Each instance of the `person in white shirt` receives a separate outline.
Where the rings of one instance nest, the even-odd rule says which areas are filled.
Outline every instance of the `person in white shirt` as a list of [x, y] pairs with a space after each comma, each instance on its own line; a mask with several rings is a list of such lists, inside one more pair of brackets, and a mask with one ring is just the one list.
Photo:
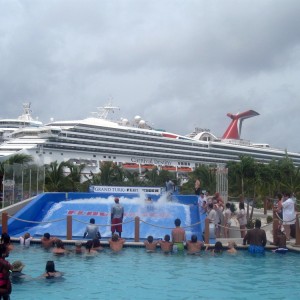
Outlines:
[[26, 247], [29, 247], [30, 245], [30, 243], [33, 238], [33, 237], [30, 236], [30, 233], [26, 232], [23, 236], [20, 237], [20, 245], [22, 245]]
[[291, 232], [290, 225], [295, 224], [295, 206], [294, 202], [291, 197], [291, 194], [289, 193], [285, 193], [284, 196], [284, 202], [282, 203], [283, 221], [283, 225], [287, 241], [291, 240], [290, 239], [290, 234]]

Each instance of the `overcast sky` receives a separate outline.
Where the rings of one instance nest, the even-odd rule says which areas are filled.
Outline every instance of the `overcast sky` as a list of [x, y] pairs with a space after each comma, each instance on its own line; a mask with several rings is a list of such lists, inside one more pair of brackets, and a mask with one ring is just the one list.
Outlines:
[[121, 116], [131, 119], [137, 114], [157, 128], [184, 135], [192, 132], [195, 127], [208, 128], [218, 137], [222, 136], [230, 121], [226, 114], [240, 112], [250, 109], [257, 111], [260, 115], [243, 122], [242, 138], [261, 143], [268, 143], [272, 146], [300, 152], [299, 132], [300, 124], [300, 0], [269, 1], [265, 0], [180, 0], [71, 0], [19, 0], [0, 0], [0, 118], [18, 117], [22, 112], [22, 102], [32, 102], [33, 116], [46, 123], [52, 118], [56, 120], [68, 120], [89, 117], [96, 108], [106, 104], [111, 97], [114, 105], [121, 107]]

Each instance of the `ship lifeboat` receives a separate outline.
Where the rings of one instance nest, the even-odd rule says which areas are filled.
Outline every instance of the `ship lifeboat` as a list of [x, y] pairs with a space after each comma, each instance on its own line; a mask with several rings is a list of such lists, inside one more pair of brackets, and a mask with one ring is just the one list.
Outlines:
[[141, 165], [141, 167], [142, 169], [153, 170], [156, 166], [152, 164], [145, 164]]
[[177, 170], [179, 172], [185, 173], [192, 172], [192, 168], [188, 167], [178, 167]]
[[122, 163], [122, 166], [124, 169], [128, 169], [133, 170], [139, 169], [139, 164], [135, 163], [124, 163], [123, 165]]
[[171, 172], [175, 172], [176, 171], [176, 167], [174, 166], [162, 166], [162, 170], [168, 171]]

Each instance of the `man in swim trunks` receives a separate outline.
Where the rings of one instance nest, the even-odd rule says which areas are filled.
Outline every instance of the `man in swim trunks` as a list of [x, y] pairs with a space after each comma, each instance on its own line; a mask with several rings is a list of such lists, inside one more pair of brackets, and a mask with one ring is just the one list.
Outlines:
[[114, 199], [115, 203], [112, 207], [111, 212], [111, 227], [112, 237], [115, 232], [118, 232], [119, 236], [120, 237], [121, 237], [122, 229], [122, 225], [124, 213], [124, 208], [120, 205], [118, 196]]
[[184, 249], [184, 242], [186, 242], [186, 236], [185, 231], [184, 229], [180, 227], [181, 223], [181, 220], [177, 218], [174, 223], [175, 223], [176, 229], [175, 227], [172, 231], [172, 241], [174, 244], [173, 250], [175, 250], [176, 246], [178, 251], [183, 251]]
[[265, 247], [267, 241], [266, 238], [266, 234], [264, 230], [260, 228], [261, 226], [261, 221], [257, 219], [255, 222], [255, 228], [248, 231], [246, 235], [243, 240], [243, 244], [246, 245], [246, 243], [249, 244], [248, 251], [251, 253], [264, 253], [264, 245]]

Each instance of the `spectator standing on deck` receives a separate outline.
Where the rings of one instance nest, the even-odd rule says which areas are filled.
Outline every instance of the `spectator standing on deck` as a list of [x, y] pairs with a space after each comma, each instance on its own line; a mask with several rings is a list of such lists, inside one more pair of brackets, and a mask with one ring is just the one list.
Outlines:
[[239, 202], [239, 211], [237, 215], [237, 219], [240, 225], [241, 237], [242, 238], [244, 238], [246, 233], [246, 229], [247, 219], [246, 213], [244, 205], [244, 202]]
[[261, 221], [257, 219], [255, 222], [255, 228], [248, 231], [243, 240], [243, 244], [246, 245], [246, 243], [249, 244], [248, 251], [251, 253], [264, 253], [264, 248], [266, 244], [267, 240], [265, 231], [261, 228]]
[[123, 206], [119, 203], [119, 198], [117, 197], [115, 197], [114, 202], [115, 200], [115, 204], [112, 206], [111, 211], [111, 227], [112, 237], [116, 231], [117, 233], [118, 231], [119, 237], [121, 237], [122, 231], [122, 225], [124, 214], [124, 210]]
[[295, 224], [295, 206], [294, 202], [291, 197], [291, 194], [289, 193], [285, 193], [284, 196], [284, 202], [282, 203], [283, 219], [283, 225], [287, 241], [289, 241], [291, 236], [291, 225], [294, 224]]
[[201, 186], [201, 182], [199, 178], [197, 178], [195, 182], [194, 188], [195, 192], [195, 195], [199, 196], [202, 191]]
[[90, 224], [86, 226], [86, 229], [84, 233], [83, 238], [85, 238], [92, 239], [97, 238], [101, 239], [101, 234], [100, 234], [98, 226], [95, 223], [95, 219], [93, 218], [90, 219]]
[[231, 205], [228, 201], [226, 204], [226, 208], [224, 212], [224, 236], [225, 238], [229, 238], [229, 229], [231, 225], [231, 221], [232, 215], [231, 208], [230, 210]]

